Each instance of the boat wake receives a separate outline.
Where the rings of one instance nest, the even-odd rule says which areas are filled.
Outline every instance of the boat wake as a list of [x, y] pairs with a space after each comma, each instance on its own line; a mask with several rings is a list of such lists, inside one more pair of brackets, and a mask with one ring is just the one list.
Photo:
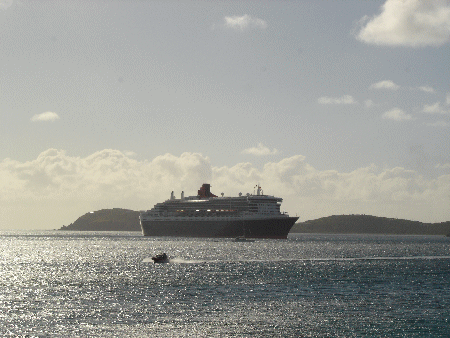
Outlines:
[[298, 260], [309, 261], [354, 261], [377, 260], [427, 260], [446, 259], [450, 259], [450, 256], [395, 256], [389, 256], [385, 257], [351, 257], [345, 258], [347, 257], [339, 258], [318, 258], [300, 259]]
[[[180, 258], [174, 257], [176, 258], [169, 258], [167, 263], [184, 264], [197, 264], [211, 262], [213, 261], [203, 260], [191, 260]], [[143, 263], [153, 263], [153, 261], [151, 257], [147, 257], [142, 260]]]
[[[359, 261], [382, 260], [429, 260], [446, 259], [450, 259], [450, 256], [402, 256], [400, 257], [396, 256], [391, 257], [341, 257], [319, 258], [297, 258], [291, 259], [287, 258], [261, 259], [240, 259], [232, 260], [232, 262], [247, 263], [253, 263], [276, 262], [294, 262], [299, 261], [308, 262], [306, 261], [315, 262], [344, 261]], [[192, 259], [187, 259], [176, 257], [174, 258], [170, 258], [168, 263], [181, 264], [191, 264], [214, 263], [220, 263], [227, 262], [224, 260]], [[147, 257], [142, 260], [143, 263], [153, 263], [152, 257]]]
[[172, 263], [185, 264], [194, 264], [205, 263], [208, 261], [206, 260], [191, 260], [180, 258], [172, 258], [174, 259], [170, 259], [171, 264]]
[[323, 258], [319, 257], [307, 258], [276, 258], [268, 260], [259, 260], [255, 259], [243, 260], [235, 260], [235, 262], [297, 262], [314, 262], [345, 261], [369, 261], [376, 260], [374, 261], [391, 260], [429, 260], [450, 259], [450, 256], [378, 256], [372, 257], [335, 257]]

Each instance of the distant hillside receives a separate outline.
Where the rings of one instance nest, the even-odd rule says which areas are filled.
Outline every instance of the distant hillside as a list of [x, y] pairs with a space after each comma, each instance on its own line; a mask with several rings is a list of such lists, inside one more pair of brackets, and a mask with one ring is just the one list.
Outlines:
[[80, 217], [73, 223], [67, 226], [64, 226], [58, 230], [69, 230], [92, 231], [141, 231], [139, 220], [139, 212], [131, 210], [116, 208], [112, 209], [104, 209], [88, 213]]
[[[330, 216], [295, 224], [290, 233], [317, 233], [354, 234], [382, 234], [443, 235], [450, 234], [450, 222], [436, 223], [422, 223], [422, 222], [365, 215], [339, 215], [335, 216]], [[139, 212], [125, 209], [115, 208], [113, 209], [104, 209], [88, 213], [80, 217], [73, 223], [67, 226], [63, 226], [60, 230], [101, 231], [141, 231], [139, 220]]]
[[446, 235], [450, 233], [450, 222], [436, 223], [424, 223], [417, 221], [371, 216], [369, 215], [340, 215], [336, 216], [331, 216], [303, 222], [295, 224], [290, 233], [318, 233], [355, 234], [399, 234], [422, 235]]

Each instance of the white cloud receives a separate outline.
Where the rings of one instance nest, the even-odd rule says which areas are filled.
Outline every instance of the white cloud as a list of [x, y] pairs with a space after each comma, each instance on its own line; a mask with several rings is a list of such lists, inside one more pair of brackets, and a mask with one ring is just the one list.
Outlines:
[[418, 47], [425, 46], [440, 46], [450, 41], [450, 7], [448, 1], [438, 0], [387, 0], [381, 8], [381, 13], [372, 17], [365, 16], [360, 21], [360, 29], [356, 36], [360, 41], [370, 44], [381, 45]]
[[39, 114], [35, 114], [31, 119], [31, 121], [54, 121], [58, 119], [59, 119], [59, 117], [57, 113], [51, 112], [46, 112]]
[[427, 123], [427, 126], [442, 128], [444, 128], [449, 127], [449, 123], [444, 121], [438, 121], [431, 123]]
[[318, 99], [318, 103], [323, 104], [354, 104], [358, 102], [350, 95], [346, 95], [339, 97], [335, 98], [331, 97], [321, 97]]
[[249, 15], [246, 14], [242, 16], [234, 16], [230, 17], [228, 16], [224, 18], [225, 23], [225, 27], [237, 30], [241, 30], [242, 31], [248, 29], [254, 28], [259, 29], [263, 29], [267, 28], [267, 23], [263, 20], [258, 18], [254, 18]]
[[377, 83], [373, 84], [368, 88], [371, 89], [382, 89], [397, 90], [401, 87], [393, 82], [394, 81], [389, 80], [385, 80]]
[[435, 104], [429, 105], [424, 105], [423, 112], [431, 114], [444, 114], [449, 113], [440, 106], [440, 102], [436, 102]]
[[449, 105], [450, 105], [450, 92], [446, 94], [446, 104]]
[[135, 152], [127, 150], [126, 150], [122, 152], [124, 153], [123, 154], [128, 157], [134, 157], [138, 155], [135, 153]]
[[245, 154], [249, 154], [257, 156], [272, 155], [278, 153], [278, 150], [274, 148], [275, 149], [271, 150], [267, 147], [265, 146], [261, 143], [259, 143], [257, 147], [253, 147], [245, 149], [240, 153]]
[[406, 114], [402, 109], [396, 108], [394, 108], [384, 113], [382, 116], [383, 119], [388, 119], [397, 121], [410, 120], [412, 119], [412, 116], [410, 114]]
[[422, 86], [418, 87], [419, 90], [429, 93], [434, 93], [434, 89], [432, 87], [428, 86]]
[[368, 99], [369, 100], [365, 100], [364, 103], [367, 108], [369, 108], [373, 106], [374, 104], [374, 102], [372, 100]]
[[4, 10], [8, 8], [12, 5], [13, 1], [14, 0], [0, 0], [0, 10]]
[[[67, 156], [63, 150], [49, 149], [38, 156], [36, 160], [22, 163], [6, 159], [0, 163], [0, 190], [5, 193], [0, 196], [0, 200], [10, 199], [17, 196], [42, 199], [53, 198], [78, 200], [120, 200], [133, 199], [136, 193], [146, 198], [150, 195], [159, 193], [162, 186], [174, 185], [173, 188], [185, 186], [193, 188], [197, 185], [197, 181], [211, 180], [212, 170], [208, 158], [196, 153], [184, 153], [178, 157], [168, 154], [156, 157], [150, 162], [141, 162], [134, 159], [117, 150], [107, 149], [95, 153], [84, 158]], [[196, 182], [193, 187], [190, 182]]]
[[450, 169], [450, 163], [441, 164], [439, 163], [434, 167], [437, 169]]
[[[118, 207], [136, 210], [151, 208], [155, 203], [168, 199], [172, 190], [178, 198], [183, 190], [187, 196], [195, 194], [202, 183], [211, 183], [213, 193], [237, 196], [239, 192], [252, 194], [255, 183], [260, 183], [265, 193], [285, 198], [282, 209], [294, 213], [299, 212], [304, 220], [333, 214], [354, 213], [363, 213], [389, 217], [398, 217], [428, 221], [442, 221], [450, 219], [450, 196], [450, 175], [445, 175], [432, 179], [423, 177], [414, 171], [401, 168], [381, 170], [374, 166], [359, 168], [347, 173], [342, 173], [335, 170], [317, 170], [300, 155], [285, 158], [277, 162], [268, 162], [260, 169], [249, 163], [239, 163], [233, 166], [214, 167], [207, 156], [196, 153], [184, 153], [179, 156], [168, 154], [156, 157], [152, 160], [134, 160], [117, 150], [105, 149], [84, 158], [69, 156], [62, 150], [48, 149], [32, 161], [22, 162], [6, 159], [0, 162], [0, 209], [0, 229], [22, 224], [43, 228], [56, 228], [74, 221], [86, 212], [106, 208]], [[33, 224], [29, 223], [30, 211], [33, 216]]]

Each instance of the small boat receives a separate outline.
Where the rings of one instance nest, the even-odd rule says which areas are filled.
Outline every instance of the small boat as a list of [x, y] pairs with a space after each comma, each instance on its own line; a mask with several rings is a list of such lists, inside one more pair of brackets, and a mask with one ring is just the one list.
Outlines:
[[254, 240], [252, 239], [248, 239], [250, 238], [246, 237], [246, 230], [247, 229], [243, 228], [243, 235], [241, 236], [236, 237], [234, 240], [234, 242], [254, 242]]
[[169, 261], [169, 259], [165, 252], [164, 254], [159, 254], [153, 257], [152, 256], [152, 260], [155, 262], [153, 263], [168, 263]]
[[254, 240], [253, 239], [249, 239], [243, 236], [238, 236], [240, 237], [236, 237], [234, 240], [234, 242], [254, 242]]

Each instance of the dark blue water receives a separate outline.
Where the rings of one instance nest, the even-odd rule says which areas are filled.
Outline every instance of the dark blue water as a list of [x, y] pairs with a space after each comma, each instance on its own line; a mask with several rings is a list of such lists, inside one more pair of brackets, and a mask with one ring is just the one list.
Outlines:
[[[374, 236], [290, 235], [288, 240], [260, 240], [250, 243], [235, 243], [230, 240], [144, 238], [138, 233], [22, 232], [0, 232], [0, 336], [71, 337], [320, 337], [450, 337], [450, 239], [436, 236]], [[153, 264], [149, 257], [159, 252], [167, 252], [172, 259], [169, 264]]]

